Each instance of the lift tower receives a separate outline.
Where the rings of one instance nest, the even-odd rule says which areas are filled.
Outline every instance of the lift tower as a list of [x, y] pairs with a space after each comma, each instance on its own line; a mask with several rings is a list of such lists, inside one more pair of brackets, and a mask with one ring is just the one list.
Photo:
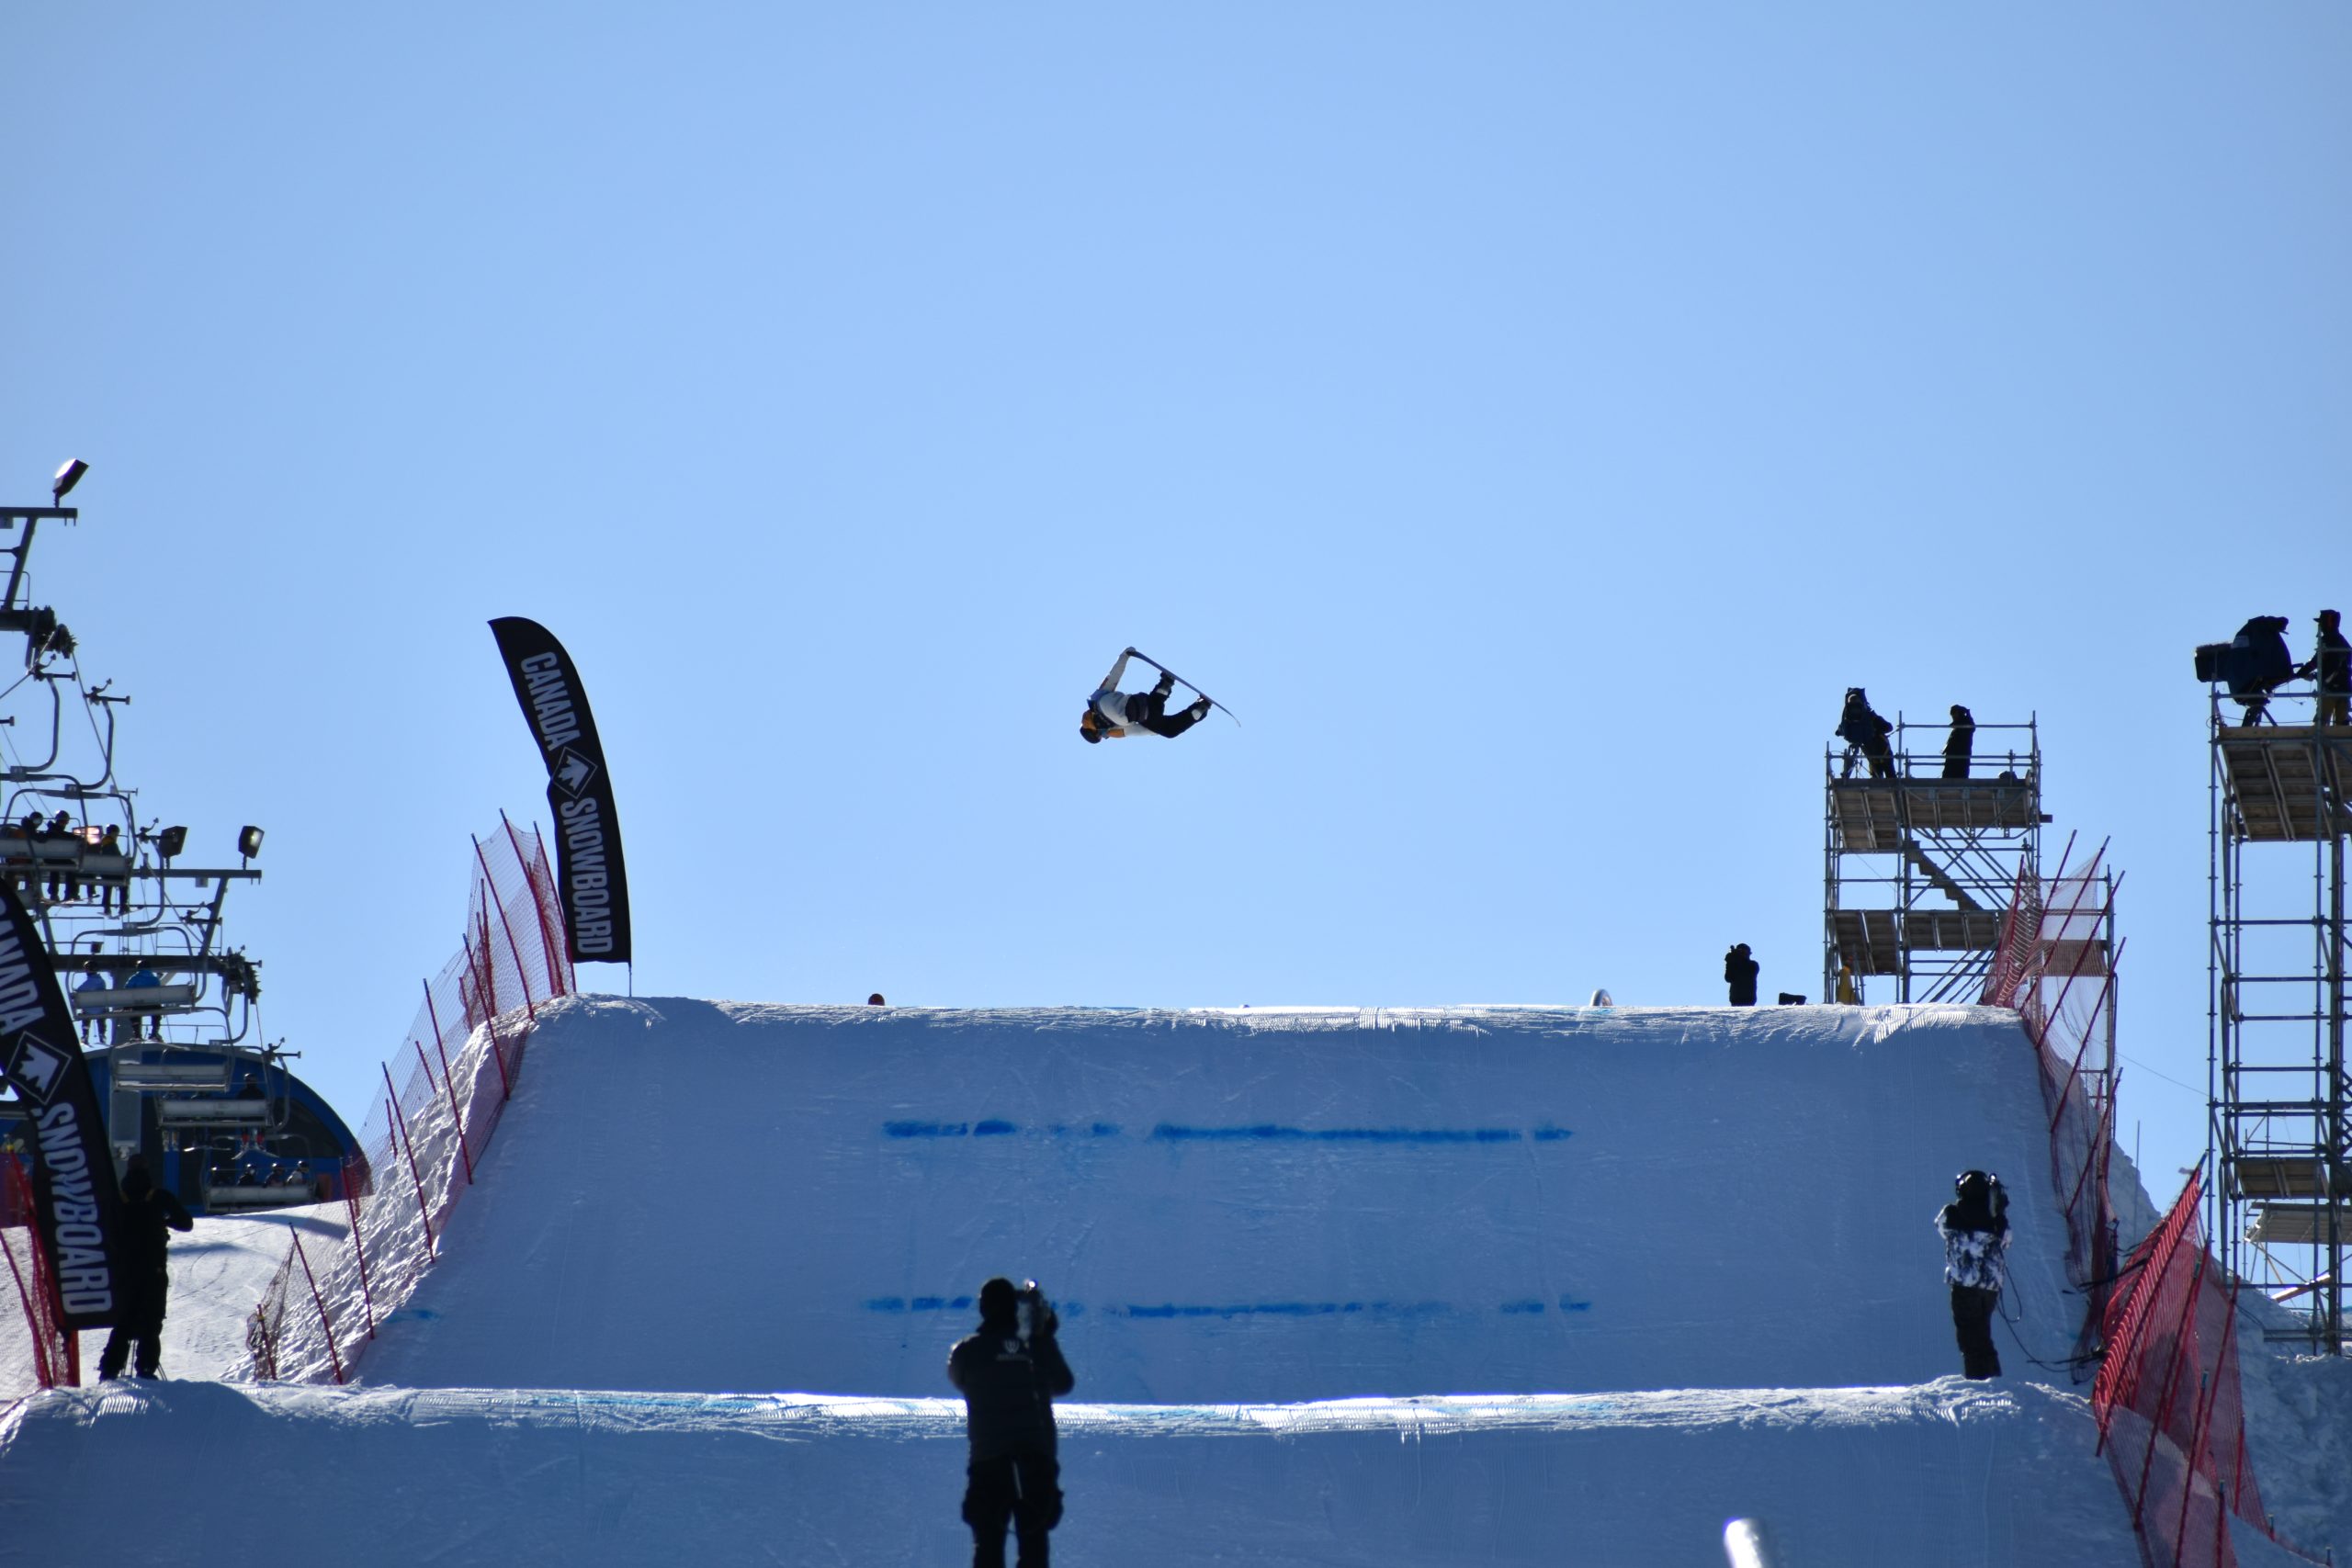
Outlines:
[[1850, 969], [1860, 992], [1874, 976], [1894, 978], [1897, 1002], [1974, 999], [1980, 994], [2022, 874], [2039, 875], [2041, 768], [2036, 723], [1973, 726], [1975, 746], [1969, 761], [1950, 765], [1943, 749], [1951, 726], [1910, 724], [1898, 716], [1889, 756], [1877, 768], [1852, 750], [1826, 753], [1824, 1000], [1834, 999], [1840, 966]]
[[2352, 822], [2352, 727], [2322, 724], [2317, 693], [2291, 686], [2233, 697], [2217, 682], [2211, 697], [2209, 928], [2209, 1155], [2215, 1168], [2213, 1229], [2231, 1270], [2289, 1302], [2306, 1303], [2307, 1328], [2291, 1334], [2321, 1353], [2344, 1353], [2344, 1264], [2352, 1246], [2352, 1137], [2347, 1132], [2346, 851]]

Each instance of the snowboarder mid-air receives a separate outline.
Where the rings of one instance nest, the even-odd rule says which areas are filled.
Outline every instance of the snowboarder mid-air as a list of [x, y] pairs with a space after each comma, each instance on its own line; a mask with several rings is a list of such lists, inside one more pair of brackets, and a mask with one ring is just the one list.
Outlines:
[[1126, 694], [1118, 688], [1130, 660], [1140, 657], [1133, 647], [1125, 649], [1089, 700], [1080, 723], [1080, 735], [1089, 744], [1123, 737], [1132, 729], [1141, 729], [1170, 739], [1176, 738], [1208, 716], [1213, 703], [1205, 696], [1170, 715], [1166, 706], [1177, 682], [1174, 675], [1163, 671], [1158, 682], [1148, 693]]

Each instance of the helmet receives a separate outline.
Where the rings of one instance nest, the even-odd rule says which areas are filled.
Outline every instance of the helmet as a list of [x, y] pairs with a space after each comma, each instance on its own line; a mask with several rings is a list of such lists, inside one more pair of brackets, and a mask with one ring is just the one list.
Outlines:
[[1099, 744], [1104, 737], [1090, 724], [1082, 722], [1080, 731], [1083, 739], [1091, 744]]

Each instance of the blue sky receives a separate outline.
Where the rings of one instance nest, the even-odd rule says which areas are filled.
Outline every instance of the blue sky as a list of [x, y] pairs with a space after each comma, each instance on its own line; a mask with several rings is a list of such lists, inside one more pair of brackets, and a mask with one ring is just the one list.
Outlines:
[[[17, 8], [0, 22], [9, 81], [0, 476], [27, 502], [69, 454], [90, 460], [79, 531], [42, 537], [37, 587], [84, 638], [85, 669], [132, 693], [123, 762], [151, 808], [225, 844], [242, 820], [268, 827], [265, 885], [232, 900], [235, 934], [263, 958], [268, 1028], [354, 1118], [458, 927], [469, 832], [541, 805], [541, 776], [483, 623], [519, 613], [563, 636], [591, 685], [626, 816], [643, 994], [955, 1004], [1558, 1001], [1719, 1001], [1724, 946], [1753, 943], [1767, 990], [1819, 990], [1821, 748], [1849, 682], [1893, 714], [2041, 719], [2056, 830], [2113, 840], [2123, 888], [2125, 1116], [2163, 1190], [2203, 1145], [2205, 745], [2188, 650], [2261, 612], [2295, 618], [2352, 598], [2352, 18], [2339, 6], [1434, 6], [843, 7], [686, 6]], [[1238, 709], [1181, 742], [1081, 746], [1074, 721], [1092, 680], [1133, 641]]]

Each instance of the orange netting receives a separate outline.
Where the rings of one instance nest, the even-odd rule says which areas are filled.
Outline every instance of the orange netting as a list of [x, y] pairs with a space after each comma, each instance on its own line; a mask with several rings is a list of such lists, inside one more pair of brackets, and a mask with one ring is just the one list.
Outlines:
[[539, 835], [520, 833], [503, 818], [498, 830], [473, 842], [474, 874], [460, 950], [431, 982], [402, 1045], [383, 1070], [385, 1087], [360, 1126], [359, 1153], [347, 1162], [344, 1190], [350, 1224], [342, 1242], [304, 1247], [296, 1234], [276, 1278], [247, 1322], [253, 1375], [283, 1382], [343, 1382], [383, 1316], [403, 1304], [432, 1262], [448, 1215], [469, 1187], [519, 1076], [537, 1006], [574, 989], [552, 873]]
[[2201, 1179], [2193, 1175], [2164, 1223], [2135, 1249], [2104, 1317], [2105, 1357], [2092, 1391], [2093, 1415], [2150, 1562], [2172, 1568], [2228, 1568], [2237, 1561], [2228, 1528], [2231, 1514], [2271, 1538], [2246, 1447], [2235, 1338], [2234, 1282], [2223, 1283], [2221, 1268], [2204, 1246], [2199, 1216]]
[[2080, 870], [2061, 869], [2046, 880], [2030, 867], [2020, 873], [1982, 1001], [2015, 1010], [2037, 1056], [2050, 1139], [2052, 1178], [2066, 1226], [2068, 1271], [2089, 1303], [2076, 1350], [2087, 1353], [2115, 1274], [2115, 1241], [2108, 1183], [2114, 1110], [2113, 1025], [2115, 954], [2107, 950], [2110, 887], [2100, 869], [2103, 849]]

